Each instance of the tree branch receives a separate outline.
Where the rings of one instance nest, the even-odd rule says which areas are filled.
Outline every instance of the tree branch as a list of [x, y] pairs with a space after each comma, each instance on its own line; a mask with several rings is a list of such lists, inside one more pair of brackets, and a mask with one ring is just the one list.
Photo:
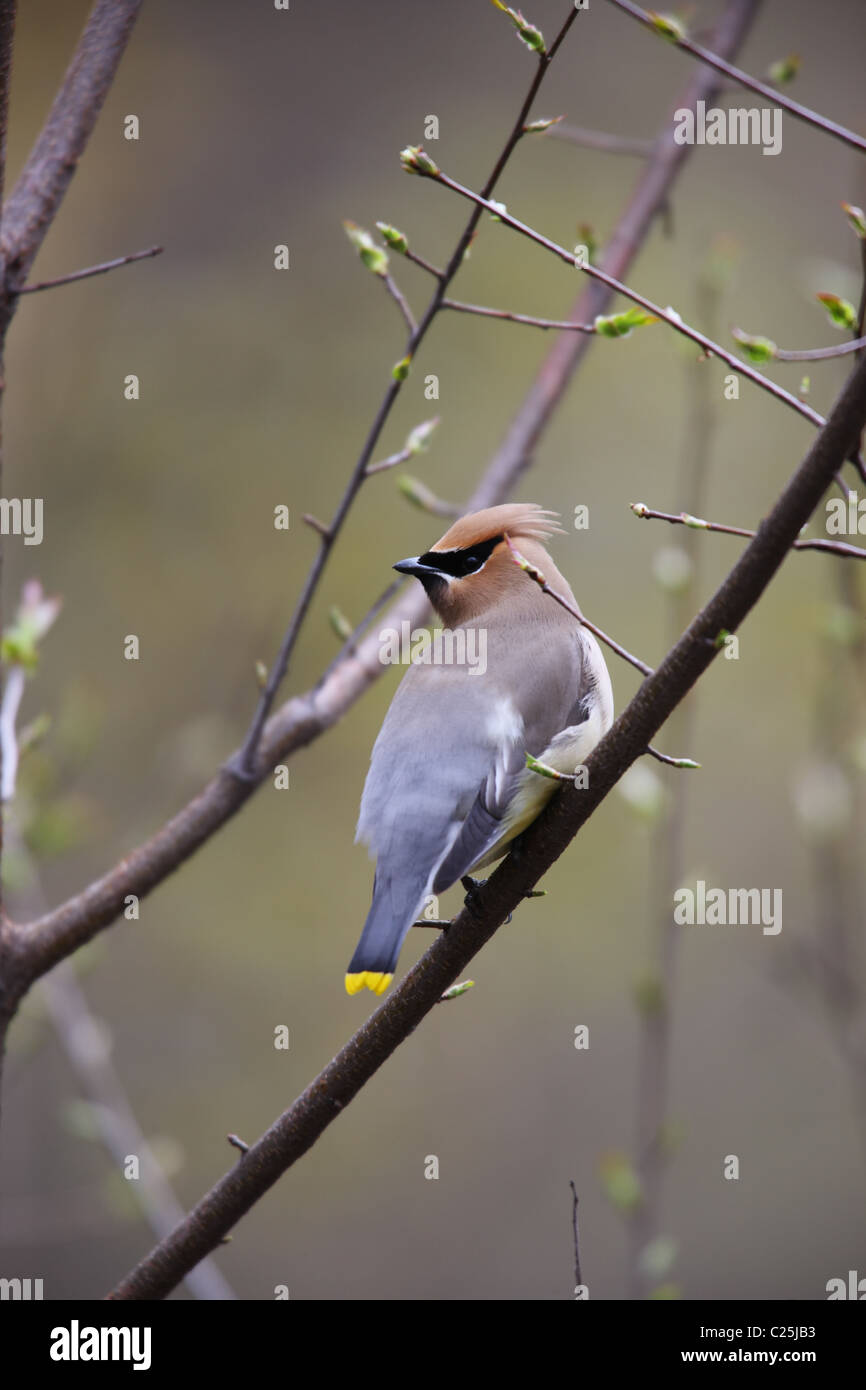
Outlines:
[[[683, 525], [693, 529], [751, 538], [758, 534], [753, 530], [735, 527], [703, 520], [686, 513], [672, 514], [652, 509], [641, 503], [631, 503], [631, 509], [640, 519], [657, 519], [673, 524]], [[793, 550], [816, 550], [846, 558], [866, 559], [866, 549], [841, 542], [817, 538], [813, 539], [797, 539], [792, 546]]]
[[32, 284], [25, 284], [18, 290], [18, 294], [29, 294], [94, 277], [143, 259], [152, 258], [162, 253], [164, 248], [159, 245], [147, 249], [105, 262], [53, 279]]

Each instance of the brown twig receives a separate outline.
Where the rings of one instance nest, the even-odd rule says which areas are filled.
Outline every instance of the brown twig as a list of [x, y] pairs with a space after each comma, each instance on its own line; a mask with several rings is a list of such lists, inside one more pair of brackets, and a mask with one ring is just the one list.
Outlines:
[[411, 309], [405, 296], [392, 276], [386, 272], [381, 278], [391, 296], [395, 301], [399, 308], [409, 331], [410, 336], [414, 337], [417, 332], [418, 326]]
[[592, 334], [597, 331], [594, 325], [547, 319], [462, 302], [448, 299], [442, 301], [442, 308], [454, 311], [513, 322], [548, 330], [569, 331]]
[[[757, 533], [753, 530], [706, 521], [686, 513], [672, 514], [652, 509], [641, 503], [631, 503], [631, 509], [640, 519], [656, 519], [677, 525], [683, 525], [692, 529], [720, 533], [752, 539]], [[845, 558], [866, 559], [866, 549], [841, 542], [832, 541], [828, 539], [796, 539], [791, 548], [797, 550], [817, 550]]]
[[579, 1199], [574, 1181], [570, 1180], [570, 1186], [573, 1198], [572, 1209], [572, 1219], [574, 1262], [575, 1287], [581, 1287], [583, 1283], [581, 1267], [578, 1219], [578, 1211]]
[[632, 654], [584, 616], [578, 606], [550, 586], [541, 571], [523, 556], [515, 546], [507, 534], [505, 540], [514, 561], [540, 588], [543, 593], [549, 596], [595, 636], [623, 659], [641, 672], [645, 677], [652, 674], [653, 669]]
[[624, 137], [610, 133], [571, 125], [566, 123], [560, 123], [550, 128], [549, 136], [584, 148], [588, 148], [610, 154], [647, 158], [653, 153], [654, 141], [645, 139]]
[[153, 247], [99, 264], [53, 279], [22, 286], [16, 293], [21, 294], [29, 294], [90, 278], [141, 260], [154, 257], [162, 253], [164, 249], [161, 245]]
[[837, 358], [853, 352], [859, 352], [866, 344], [866, 337], [859, 337], [852, 341], [820, 348], [799, 350], [788, 350], [777, 347], [773, 355], [773, 360], [788, 362], [796, 362], [822, 360]]

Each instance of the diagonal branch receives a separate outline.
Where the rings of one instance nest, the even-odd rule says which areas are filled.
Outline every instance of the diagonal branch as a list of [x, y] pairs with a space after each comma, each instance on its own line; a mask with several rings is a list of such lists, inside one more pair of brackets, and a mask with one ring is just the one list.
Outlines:
[[322, 1072], [175, 1229], [120, 1282], [109, 1297], [118, 1301], [163, 1299], [199, 1260], [212, 1251], [243, 1215], [304, 1154], [418, 1024], [563, 851], [717, 655], [720, 630], [735, 631], [765, 591], [866, 422], [866, 356], [855, 367], [820, 433], [757, 533], [717, 591], [638, 692], [587, 760], [588, 787], [558, 796], [524, 834], [520, 857], [509, 856], [406, 976], [392, 997], [372, 1015]]
[[18, 290], [18, 294], [28, 294], [38, 292], [101, 275], [113, 270], [144, 259], [152, 258], [161, 254], [164, 249], [160, 246], [154, 246], [147, 249], [79, 270], [50, 280], [24, 285]]

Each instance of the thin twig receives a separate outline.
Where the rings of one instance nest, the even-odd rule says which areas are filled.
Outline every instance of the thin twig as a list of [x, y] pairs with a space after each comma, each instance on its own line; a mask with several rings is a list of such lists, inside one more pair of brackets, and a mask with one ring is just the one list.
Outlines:
[[402, 253], [407, 259], [415, 264], [437, 279], [441, 280], [444, 276], [444, 272], [415, 252], [412, 248], [409, 248]]
[[17, 718], [26, 683], [26, 676], [22, 665], [13, 665], [4, 682], [2, 702], [0, 706], [0, 763], [2, 770], [0, 781], [0, 802], [6, 803], [12, 800], [15, 794], [19, 755], [17, 731]]
[[[677, 525], [683, 525], [693, 529], [732, 535], [751, 539], [757, 534], [754, 530], [705, 521], [686, 513], [672, 514], [652, 509], [641, 503], [631, 503], [631, 510], [641, 519], [656, 519]], [[817, 538], [798, 539], [792, 544], [792, 549], [801, 550], [816, 550], [847, 558], [866, 559], [866, 548], [857, 547], [846, 543]]]
[[394, 279], [390, 274], [386, 273], [381, 278], [391, 296], [397, 304], [412, 337], [417, 333], [417, 323], [407, 300]]
[[387, 471], [400, 464], [408, 461], [412, 456], [412, 452], [408, 447], [403, 449], [378, 462], [369, 464], [366, 469], [366, 476], [372, 476], [383, 471]]
[[[771, 86], [753, 77], [732, 65], [721, 57], [691, 40], [684, 35], [676, 37], [668, 31], [665, 36], [679, 48], [717, 71], [739, 86], [758, 94], [775, 106], [781, 107], [790, 114], [858, 150], [866, 151], [866, 139], [845, 127], [789, 98], [776, 86]], [[653, 17], [630, 0], [610, 0], [615, 6], [640, 22], [655, 33], [660, 33]]]
[[647, 139], [623, 137], [610, 133], [562, 123], [550, 127], [549, 136], [582, 147], [600, 151], [609, 154], [648, 158], [653, 152], [655, 142]]
[[574, 331], [593, 335], [597, 331], [594, 325], [547, 319], [462, 302], [449, 299], [444, 299], [441, 308], [459, 312], [513, 322], [548, 330]]
[[820, 348], [799, 350], [788, 350], [777, 347], [773, 354], [773, 360], [796, 362], [831, 359], [860, 351], [866, 344], [866, 337], [861, 337], [849, 342]]
[[679, 758], [663, 753], [652, 745], [648, 745], [646, 750], [647, 754], [664, 764], [680, 769], [698, 769], [701, 765], [693, 760], [688, 758]]
[[566, 611], [623, 659], [640, 671], [646, 678], [654, 672], [652, 668], [633, 655], [584, 616], [578, 606], [550, 586], [542, 572], [517, 550], [509, 536], [505, 535], [505, 540], [514, 561], [540, 588], [543, 593], [551, 597]]
[[570, 1186], [573, 1195], [572, 1214], [573, 1241], [574, 1257], [574, 1274], [576, 1287], [581, 1287], [583, 1283], [581, 1269], [578, 1222], [578, 1209], [579, 1201], [575, 1183], [571, 1179]]
[[24, 285], [16, 293], [27, 294], [37, 292], [100, 275], [134, 262], [154, 257], [162, 253], [164, 249], [161, 245], [153, 247], [59, 277], [55, 279]]

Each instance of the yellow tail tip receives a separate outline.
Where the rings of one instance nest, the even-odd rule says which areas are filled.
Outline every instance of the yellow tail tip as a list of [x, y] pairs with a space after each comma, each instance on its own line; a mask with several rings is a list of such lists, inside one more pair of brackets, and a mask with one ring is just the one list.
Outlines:
[[393, 978], [393, 974], [367, 971], [345, 975], [345, 987], [348, 994], [353, 995], [357, 993], [363, 988], [367, 988], [377, 995], [383, 994], [389, 986]]

